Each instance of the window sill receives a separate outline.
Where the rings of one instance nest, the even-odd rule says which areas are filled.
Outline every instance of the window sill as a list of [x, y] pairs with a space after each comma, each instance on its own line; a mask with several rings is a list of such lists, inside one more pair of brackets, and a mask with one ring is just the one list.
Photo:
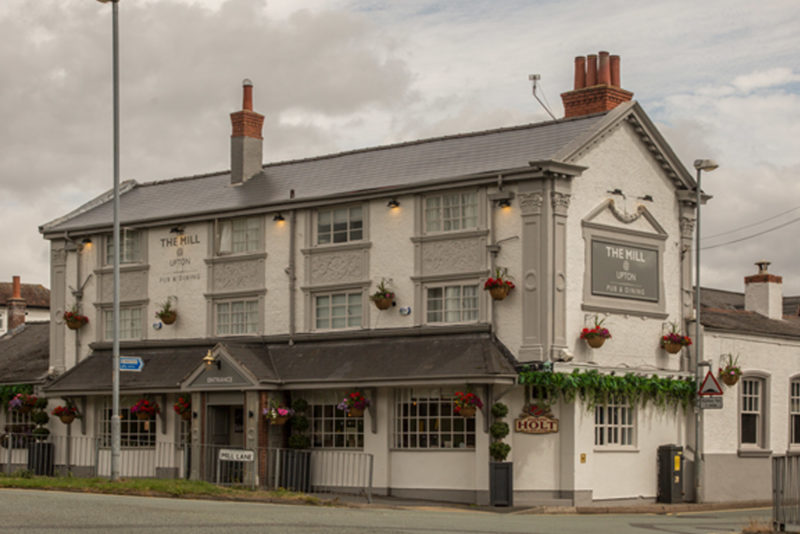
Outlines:
[[[130, 262], [126, 263], [120, 263], [120, 272], [126, 272], [141, 271], [149, 269], [149, 264], [141, 262]], [[101, 267], [94, 270], [95, 274], [108, 274], [113, 273], [113, 265], [105, 265]]]
[[772, 451], [770, 450], [755, 448], [749, 448], [745, 449], [739, 448], [736, 454], [740, 457], [750, 457], [752, 458], [769, 457], [772, 455]]
[[433, 241], [470, 238], [475, 237], [482, 237], [487, 236], [489, 232], [488, 229], [471, 228], [469, 229], [461, 230], [445, 231], [425, 234], [411, 237], [411, 241], [414, 243]]
[[204, 259], [206, 264], [211, 264], [231, 262], [253, 260], [266, 259], [268, 253], [261, 251], [257, 251], [253, 252], [234, 253], [221, 255], [216, 255], [213, 257]]
[[430, 448], [390, 448], [389, 451], [392, 452], [415, 453], [424, 452], [451, 452], [466, 453], [464, 452], [474, 453], [476, 449], [473, 446], [472, 448], [466, 447], [462, 448], [432, 447]]
[[310, 255], [335, 251], [359, 250], [371, 248], [372, 245], [370, 241], [366, 240], [362, 241], [355, 241], [340, 243], [315, 244], [310, 248], [302, 248], [300, 252], [304, 255]]

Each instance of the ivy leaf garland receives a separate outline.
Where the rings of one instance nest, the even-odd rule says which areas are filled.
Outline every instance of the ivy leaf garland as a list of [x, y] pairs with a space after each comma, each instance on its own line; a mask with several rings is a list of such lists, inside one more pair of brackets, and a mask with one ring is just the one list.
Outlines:
[[663, 410], [670, 406], [675, 410], [679, 406], [685, 410], [693, 404], [697, 389], [695, 379], [682, 379], [662, 378], [655, 375], [648, 377], [630, 373], [624, 375], [602, 374], [596, 370], [582, 371], [576, 369], [571, 373], [557, 373], [531, 370], [527, 368], [521, 371], [519, 375], [520, 384], [532, 387], [536, 396], [549, 404], [556, 402], [559, 398], [568, 403], [580, 398], [585, 404], [587, 411], [591, 411], [595, 407], [615, 399], [626, 399], [633, 405], [640, 403], [644, 406], [649, 402]]

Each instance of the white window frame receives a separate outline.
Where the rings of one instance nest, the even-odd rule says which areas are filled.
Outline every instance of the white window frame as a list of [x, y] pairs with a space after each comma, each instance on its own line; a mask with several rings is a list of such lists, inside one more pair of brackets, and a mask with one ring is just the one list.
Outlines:
[[[221, 336], [258, 335], [261, 319], [259, 298], [247, 298], [218, 299], [213, 302], [214, 331], [215, 335]], [[221, 307], [228, 307], [223, 316], [230, 319], [224, 322], [221, 319]], [[234, 314], [241, 314], [241, 321], [233, 322]], [[234, 307], [242, 307], [234, 311]]]
[[626, 399], [612, 399], [607, 402], [595, 407], [594, 435], [594, 448], [600, 450], [636, 450], [638, 416], [636, 408]]
[[258, 252], [263, 250], [263, 216], [248, 216], [217, 220], [216, 255], [244, 254]]
[[454, 232], [477, 229], [479, 221], [479, 214], [478, 193], [474, 191], [455, 191], [432, 195], [426, 195], [423, 199], [423, 221], [426, 234]]
[[36, 426], [31, 420], [31, 412], [24, 413], [19, 410], [9, 409], [6, 403], [5, 410], [6, 416], [4, 434], [13, 434], [16, 436], [13, 441], [8, 442], [10, 438], [6, 437], [6, 451], [9, 447], [12, 449], [25, 449], [34, 438], [28, 437], [32, 431]]
[[[333, 245], [339, 245], [347, 243], [364, 241], [365, 232], [365, 210], [362, 204], [341, 207], [318, 209], [316, 213], [315, 238], [316, 244], [324, 246]], [[338, 224], [345, 224], [344, 228], [334, 228], [338, 217]], [[327, 230], [323, 227], [323, 221], [328, 221]]]
[[[425, 324], [451, 324], [474, 323], [480, 320], [480, 289], [479, 284], [471, 283], [444, 283], [440, 284], [426, 284], [425, 289]], [[466, 307], [468, 298], [473, 300], [474, 307]], [[437, 291], [441, 291], [441, 298], [431, 294]], [[458, 289], [458, 296], [453, 295], [453, 289]], [[431, 314], [439, 314], [438, 319]], [[474, 294], [464, 294], [467, 291]]]
[[789, 443], [791, 448], [800, 448], [800, 378], [796, 377], [790, 381], [790, 414]]
[[474, 450], [476, 443], [476, 417], [464, 417], [453, 412], [456, 388], [409, 388], [396, 390], [394, 406], [394, 430], [391, 444], [394, 449], [413, 450], [448, 449], [455, 450]]
[[[120, 432], [121, 438], [121, 444], [122, 448], [154, 449], [156, 444], [157, 428], [159, 415], [147, 420], [139, 420], [136, 415], [130, 412], [130, 407], [138, 401], [138, 397], [122, 397], [120, 401], [119, 411], [121, 422]], [[98, 430], [97, 436], [101, 438], [100, 447], [105, 448], [111, 448], [111, 420], [113, 411], [112, 398], [108, 396], [101, 399], [98, 404], [97, 413]], [[165, 409], [162, 405], [160, 409]]]
[[[312, 324], [315, 330], [337, 330], [362, 328], [365, 310], [363, 291], [359, 290], [345, 290], [322, 293], [316, 293], [312, 294], [313, 312]], [[344, 315], [333, 316], [335, 309], [344, 307]], [[343, 296], [346, 301], [342, 304], [335, 304], [334, 301]], [[344, 325], [334, 325], [335, 319], [344, 319]], [[327, 299], [327, 305], [323, 307], [322, 303], [323, 299]], [[321, 313], [324, 307], [325, 313]]]
[[[144, 306], [124, 306], [120, 307], [120, 314], [119, 321], [120, 325], [119, 340], [134, 340], [143, 339], [144, 335]], [[113, 308], [103, 308], [103, 336], [106, 341], [113, 340]]]
[[348, 392], [343, 390], [308, 391], [300, 395], [308, 402], [307, 415], [309, 422], [310, 447], [318, 449], [338, 449], [363, 450], [364, 444], [364, 416], [352, 417], [343, 411], [336, 408]]
[[[121, 239], [120, 254], [120, 264], [139, 263], [143, 262], [144, 256], [144, 231], [128, 229], [123, 228], [120, 232]], [[113, 235], [107, 235], [104, 240], [105, 246], [105, 253], [103, 257], [105, 265], [113, 265], [113, 256], [114, 252]]]
[[[738, 416], [739, 424], [738, 441], [740, 450], [767, 450], [768, 422], [767, 416], [768, 382], [766, 376], [754, 375], [745, 375], [740, 378], [739, 391], [739, 405]], [[755, 417], [755, 442], [743, 442], [744, 419], [746, 415]]]

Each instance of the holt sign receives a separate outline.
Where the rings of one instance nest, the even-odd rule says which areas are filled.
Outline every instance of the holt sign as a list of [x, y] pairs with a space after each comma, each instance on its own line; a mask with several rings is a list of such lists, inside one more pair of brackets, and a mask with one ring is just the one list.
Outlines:
[[549, 409], [533, 405], [528, 407], [527, 411], [514, 421], [514, 428], [515, 432], [535, 434], [557, 433], [559, 420], [552, 416]]

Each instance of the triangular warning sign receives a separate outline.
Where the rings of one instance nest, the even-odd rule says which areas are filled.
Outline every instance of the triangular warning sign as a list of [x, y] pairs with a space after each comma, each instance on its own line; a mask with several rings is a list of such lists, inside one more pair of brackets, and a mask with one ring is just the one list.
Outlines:
[[723, 395], [721, 387], [719, 383], [714, 376], [711, 370], [709, 370], [704, 380], [703, 381], [698, 394], [700, 396], [708, 396]]

